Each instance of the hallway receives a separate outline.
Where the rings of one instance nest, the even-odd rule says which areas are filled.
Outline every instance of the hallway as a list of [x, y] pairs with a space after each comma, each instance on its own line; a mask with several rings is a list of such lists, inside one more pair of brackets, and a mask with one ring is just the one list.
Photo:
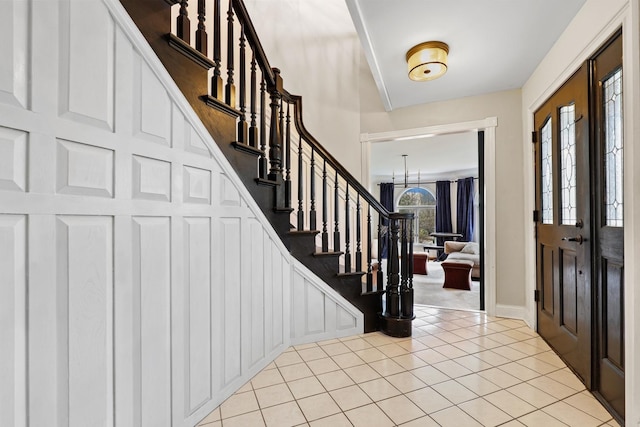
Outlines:
[[291, 347], [202, 421], [200, 427], [265, 426], [382, 426], [458, 427], [489, 426], [619, 426], [539, 336], [521, 321], [489, 317], [483, 313], [451, 310], [417, 305], [412, 338], [394, 338], [375, 333]]

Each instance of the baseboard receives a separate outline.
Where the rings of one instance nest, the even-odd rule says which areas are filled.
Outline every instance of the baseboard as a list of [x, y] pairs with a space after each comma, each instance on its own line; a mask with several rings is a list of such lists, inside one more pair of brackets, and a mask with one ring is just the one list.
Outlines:
[[522, 306], [496, 304], [496, 308], [495, 315], [498, 317], [510, 318], [522, 320], [526, 322], [527, 318], [527, 312], [526, 307]]

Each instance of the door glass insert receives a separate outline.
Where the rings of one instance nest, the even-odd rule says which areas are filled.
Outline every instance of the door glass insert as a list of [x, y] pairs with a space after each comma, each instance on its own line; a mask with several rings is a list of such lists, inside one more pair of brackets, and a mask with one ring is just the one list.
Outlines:
[[560, 147], [561, 169], [560, 177], [561, 185], [561, 223], [567, 225], [572, 225], [577, 222], [576, 201], [576, 150], [575, 127], [575, 105], [571, 105], [560, 108]]
[[552, 165], [553, 161], [552, 152], [552, 142], [551, 121], [549, 118], [542, 128], [540, 133], [541, 135], [541, 182], [542, 224], [553, 224], [553, 170]]
[[623, 223], [623, 134], [622, 111], [622, 71], [621, 68], [603, 82], [603, 88], [605, 144], [604, 163], [605, 197], [605, 222], [607, 226], [622, 227]]

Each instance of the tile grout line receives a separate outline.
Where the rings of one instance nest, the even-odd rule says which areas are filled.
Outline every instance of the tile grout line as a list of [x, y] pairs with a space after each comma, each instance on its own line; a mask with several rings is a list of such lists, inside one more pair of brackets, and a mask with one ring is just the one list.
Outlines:
[[[536, 334], [527, 334], [518, 330], [525, 327], [523, 323], [513, 320], [494, 318], [489, 318], [482, 315], [479, 316], [475, 314], [455, 317], [447, 311], [447, 316], [441, 316], [427, 312], [422, 312], [422, 318], [428, 318], [432, 321], [426, 321], [421, 325], [416, 327], [421, 333], [401, 340], [391, 339], [378, 333], [371, 334], [361, 334], [350, 339], [344, 340], [338, 339], [337, 341], [327, 340], [325, 344], [315, 343], [307, 347], [298, 349], [293, 346], [289, 348], [303, 361], [287, 365], [279, 366], [273, 361], [273, 366], [277, 371], [307, 423], [309, 423], [336, 415], [341, 414], [352, 424], [346, 413], [331, 394], [331, 392], [353, 386], [357, 386], [372, 402], [348, 410], [353, 410], [373, 403], [383, 413], [395, 424], [395, 423], [378, 403], [401, 396], [419, 408], [424, 415], [402, 422], [410, 422], [425, 416], [433, 420], [432, 415], [448, 408], [456, 407], [471, 418], [476, 419], [461, 408], [460, 405], [473, 400], [482, 399], [489, 404], [507, 415], [510, 419], [506, 423], [526, 416], [537, 411], [541, 411], [548, 416], [558, 420], [550, 414], [544, 411], [544, 409], [561, 402], [601, 423], [600, 425], [607, 425], [612, 419], [602, 421], [570, 403], [566, 400], [583, 393], [587, 389], [578, 390], [568, 386], [574, 392], [560, 399], [550, 394], [554, 401], [540, 407], [533, 405], [535, 409], [515, 417], [511, 416], [499, 407], [488, 401], [485, 397], [504, 390], [516, 399], [524, 400], [513, 393], [509, 389], [521, 384], [526, 384], [543, 393], [547, 393], [529, 382], [539, 378], [544, 378], [561, 383], [548, 375], [565, 370], [568, 366], [561, 360], [563, 367], [555, 365], [540, 357], [543, 353], [558, 357], [543, 341], [540, 346], [525, 342], [534, 340], [539, 341], [540, 337]], [[310, 395], [304, 398], [326, 393], [341, 412], [329, 415], [310, 421], [300, 405], [288, 382], [300, 380], [305, 378], [314, 378], [322, 388], [323, 392]], [[470, 389], [457, 380], [472, 375], [478, 375], [482, 372], [495, 369], [517, 380], [515, 384], [503, 387], [491, 380], [480, 375], [484, 380], [495, 386], [498, 390], [481, 395]], [[452, 377], [435, 366], [438, 362], [430, 363], [415, 354], [427, 350], [431, 350], [444, 358], [443, 362], [452, 362], [464, 367], [464, 365], [455, 360], [471, 356], [484, 364], [482, 368], [477, 370], [467, 368], [471, 373], [455, 377]], [[420, 406], [416, 405], [407, 394], [416, 391], [429, 388], [452, 405], [429, 414], [421, 410]], [[432, 387], [452, 380], [456, 385], [466, 389], [478, 397], [457, 403], [450, 402], [443, 393]], [[375, 401], [361, 386], [364, 383], [384, 379], [389, 385], [400, 394]], [[406, 392], [398, 389], [388, 378], [403, 373], [407, 373], [414, 376], [424, 385]], [[338, 387], [329, 391], [324, 383], [320, 380], [318, 376], [337, 372], [341, 372], [353, 382], [353, 384]], [[297, 378], [291, 381], [285, 380], [281, 368], [301, 363], [312, 373], [307, 377]], [[379, 378], [356, 382], [345, 370], [357, 366], [366, 366], [377, 374]], [[428, 384], [418, 377], [412, 372], [423, 367], [431, 367], [448, 379]], [[510, 364], [516, 364], [525, 369], [535, 372], [536, 376], [527, 380], [513, 375], [500, 368]], [[339, 368], [317, 374], [310, 368], [309, 361], [328, 359]], [[344, 368], [335, 361], [334, 357], [350, 353], [358, 358], [362, 363]], [[443, 344], [432, 346], [421, 341], [420, 338], [431, 336], [439, 340], [438, 335], [450, 334], [455, 335], [461, 339], [453, 341], [440, 340]], [[382, 374], [384, 367], [380, 366], [381, 372], [371, 365], [382, 361], [388, 361], [398, 364], [403, 370], [399, 372]], [[403, 356], [412, 356], [426, 364], [416, 368], [409, 368], [394, 359]], [[534, 359], [539, 362], [548, 365], [554, 369], [545, 373], [520, 363], [526, 359]], [[310, 360], [304, 360], [299, 351], [316, 348], [324, 353], [323, 357]], [[355, 352], [373, 349], [381, 353], [384, 357], [368, 361]], [[504, 358], [504, 362], [493, 364], [485, 361], [477, 354], [487, 352]], [[344, 345], [349, 350], [341, 353], [329, 354], [323, 347], [339, 343]], [[399, 345], [404, 353], [389, 355], [379, 349], [381, 347], [393, 344]], [[366, 348], [355, 350], [344, 343], [359, 338], [363, 340], [370, 346]], [[407, 341], [416, 341], [426, 348], [414, 351], [398, 344]], [[485, 338], [499, 345], [488, 348], [471, 341]], [[262, 410], [268, 407], [262, 408], [257, 398], [256, 389], [253, 384], [253, 379], [250, 386], [258, 405], [263, 421], [266, 425], [266, 419]], [[471, 342], [476, 346], [476, 350], [468, 351], [455, 345], [464, 342]], [[453, 348], [446, 351], [450, 354], [452, 349], [464, 353], [456, 357], [450, 357], [443, 353], [445, 345]], [[523, 352], [511, 346], [521, 343], [530, 347], [531, 354]], [[471, 330], [477, 336], [465, 338], [454, 331]], [[513, 357], [515, 351], [515, 358], [500, 355], [500, 349], [508, 349]], [[439, 332], [430, 332], [419, 328], [424, 327], [430, 330], [429, 325], [442, 330]], [[459, 325], [466, 320], [473, 323], [467, 326]], [[499, 326], [493, 329], [486, 326], [492, 323]], [[455, 327], [440, 328], [437, 324], [453, 326]], [[514, 338], [513, 331], [523, 334]], [[220, 421], [223, 426], [224, 422], [220, 413]], [[269, 407], [281, 405], [288, 402], [283, 402]], [[501, 342], [490, 337], [500, 338]], [[515, 341], [507, 342], [509, 338]], [[443, 347], [439, 352], [438, 347]]]

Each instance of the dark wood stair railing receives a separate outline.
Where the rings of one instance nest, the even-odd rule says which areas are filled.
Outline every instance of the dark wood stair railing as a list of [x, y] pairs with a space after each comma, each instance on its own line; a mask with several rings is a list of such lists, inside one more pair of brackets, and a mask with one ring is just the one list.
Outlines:
[[[309, 133], [303, 123], [302, 98], [285, 90], [279, 69], [271, 67], [246, 8], [242, 0], [199, 0], [190, 6], [186, 0], [120, 0], [199, 117], [293, 255], [364, 313], [366, 332], [379, 329], [392, 336], [410, 336], [413, 313], [413, 214], [390, 212]], [[389, 250], [385, 276], [381, 260], [374, 260], [374, 252], [380, 253], [385, 239]], [[207, 5], [213, 5], [213, 32], [207, 35], [205, 26]], [[175, 6], [176, 34], [170, 34], [172, 10]], [[197, 27], [192, 35], [189, 13], [197, 17]], [[222, 30], [222, 11], [226, 9], [226, 40]], [[321, 230], [316, 230], [316, 211], [321, 214]], [[333, 227], [333, 237], [329, 238], [328, 226]], [[212, 46], [212, 59], [208, 55], [208, 46]], [[226, 67], [226, 80], [221, 74]], [[297, 194], [297, 204], [291, 200]], [[363, 252], [366, 260], [363, 271]], [[226, 55], [222, 45], [226, 41]], [[236, 81], [240, 90], [236, 94]]]

